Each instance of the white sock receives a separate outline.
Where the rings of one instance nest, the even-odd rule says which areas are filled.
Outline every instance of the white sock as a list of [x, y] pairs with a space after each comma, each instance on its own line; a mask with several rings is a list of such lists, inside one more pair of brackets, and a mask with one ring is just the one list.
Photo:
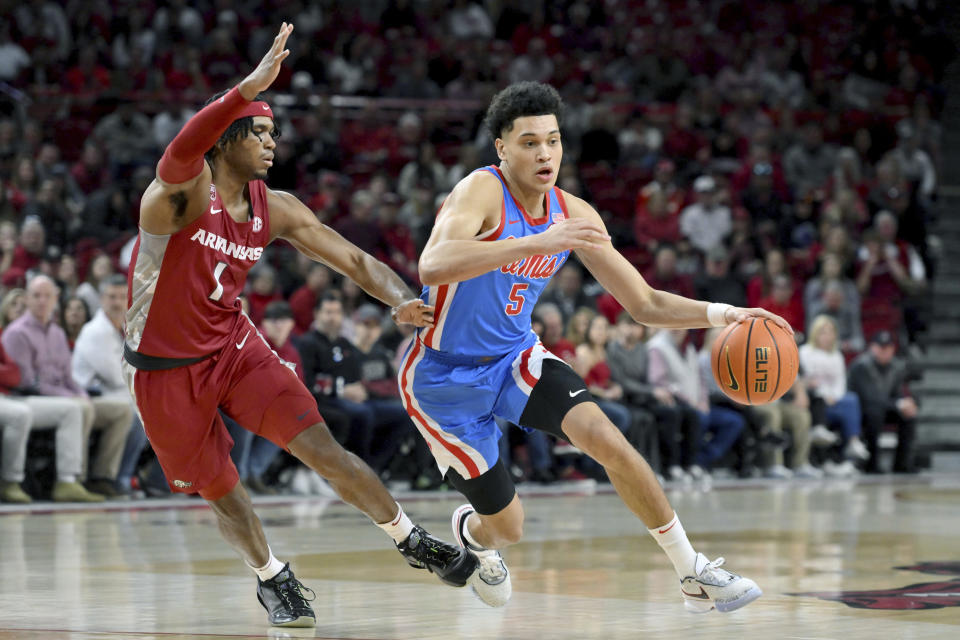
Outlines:
[[404, 512], [401, 506], [397, 504], [398, 508], [398, 512], [395, 518], [389, 522], [379, 523], [376, 525], [386, 532], [397, 544], [402, 543], [410, 534], [414, 526], [412, 522]]
[[257, 574], [261, 581], [266, 581], [274, 577], [282, 571], [285, 565], [284, 563], [280, 561], [272, 554], [272, 550], [268, 546], [268, 551], [269, 557], [267, 562], [263, 567], [257, 568], [247, 564]]
[[69, 483], [73, 483], [77, 481], [77, 476], [70, 474], [66, 474], [58, 477], [58, 482]]
[[673, 518], [664, 525], [647, 530], [653, 537], [668, 556], [681, 580], [693, 574], [697, 555], [687, 537], [683, 527], [675, 513]]

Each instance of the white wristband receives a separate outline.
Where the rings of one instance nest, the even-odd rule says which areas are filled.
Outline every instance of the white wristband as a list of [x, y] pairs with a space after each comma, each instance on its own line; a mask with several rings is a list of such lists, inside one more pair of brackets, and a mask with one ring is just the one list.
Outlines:
[[714, 327], [722, 327], [727, 325], [726, 312], [733, 307], [725, 303], [708, 303], [706, 310], [707, 319], [710, 325]]

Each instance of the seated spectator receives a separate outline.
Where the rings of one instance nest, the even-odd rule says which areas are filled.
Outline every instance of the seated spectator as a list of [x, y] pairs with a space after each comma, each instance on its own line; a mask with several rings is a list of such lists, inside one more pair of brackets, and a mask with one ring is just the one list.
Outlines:
[[802, 127], [800, 140], [788, 148], [783, 157], [783, 165], [786, 179], [795, 196], [799, 197], [811, 191], [823, 188], [831, 176], [835, 162], [835, 149], [833, 145], [824, 142], [822, 126], [815, 120], [810, 120]]
[[847, 290], [843, 287], [844, 283], [838, 280], [832, 280], [827, 282], [819, 298], [814, 300], [806, 312], [808, 318], [815, 318], [824, 315], [831, 317], [834, 321], [837, 327], [841, 351], [846, 355], [851, 356], [863, 351], [865, 344], [860, 314], [859, 295], [854, 304], [850, 304], [847, 299]]
[[[101, 282], [101, 306], [90, 321], [84, 324], [75, 341], [71, 363], [72, 378], [80, 388], [88, 391], [95, 406], [108, 400], [129, 403], [133, 414], [116, 481], [116, 490], [123, 495], [131, 492], [131, 481], [136, 472], [140, 455], [147, 446], [146, 434], [132, 403], [132, 398], [121, 366], [123, 350], [123, 328], [125, 319], [127, 296], [127, 278], [120, 274], [115, 274]], [[69, 302], [83, 302], [75, 297]]]
[[12, 272], [16, 272], [21, 279], [26, 277], [27, 272], [38, 267], [46, 254], [46, 233], [42, 222], [36, 217], [29, 217], [24, 219], [20, 229], [19, 240], [14, 250], [11, 264], [4, 276], [5, 277]]
[[[809, 389], [811, 400], [820, 403], [813, 411], [814, 429], [827, 423], [836, 423], [840, 425], [843, 453], [848, 462], [854, 460], [866, 461], [871, 455], [859, 436], [862, 431], [862, 414], [858, 396], [847, 389], [845, 362], [839, 350], [836, 326], [829, 316], [820, 316], [813, 320], [807, 342], [800, 347], [799, 352], [802, 379]], [[845, 465], [839, 473], [847, 474], [852, 465]], [[826, 472], [831, 473], [830, 467], [825, 467]]]
[[926, 273], [923, 263], [912, 246], [895, 238], [896, 226], [893, 216], [885, 211], [877, 215], [873, 229], [863, 235], [863, 243], [858, 253], [858, 270], [856, 283], [861, 296], [862, 315], [865, 333], [871, 334], [880, 330], [898, 331], [903, 321], [903, 302], [909, 297], [923, 290], [926, 284]]
[[[397, 454], [404, 439], [415, 434], [415, 428], [401, 402], [396, 372], [393, 367], [390, 354], [379, 342], [382, 332], [383, 317], [379, 309], [370, 303], [361, 306], [354, 315], [355, 332], [354, 343], [359, 351], [359, 381], [367, 394], [364, 405], [374, 413], [374, 441], [371, 448], [371, 468], [383, 471]], [[419, 472], [432, 462], [423, 437], [412, 438], [419, 463]]]
[[918, 199], [925, 205], [929, 205], [936, 192], [937, 184], [936, 170], [929, 154], [918, 145], [920, 141], [914, 130], [913, 126], [909, 120], [902, 120], [896, 124], [897, 137], [897, 145], [883, 157], [897, 164], [901, 175], [915, 186]]
[[337, 291], [327, 291], [316, 307], [314, 323], [310, 331], [300, 336], [297, 345], [304, 368], [304, 376], [317, 398], [320, 411], [325, 418], [333, 411], [346, 416], [349, 422], [346, 430], [340, 430], [331, 424], [331, 432], [345, 447], [369, 463], [376, 418], [371, 410], [363, 404], [368, 395], [360, 380], [360, 355], [356, 347], [341, 333], [344, 321], [344, 306], [341, 294]]
[[[733, 446], [746, 424], [742, 416], [719, 406], [711, 406], [701, 377], [696, 350], [690, 343], [681, 352], [687, 333], [687, 329], [660, 329], [647, 343], [649, 359], [649, 382], [655, 386], [663, 388], [671, 394], [685, 413], [684, 420], [686, 432], [680, 443], [680, 459], [668, 458], [667, 465], [681, 465], [684, 472], [697, 479], [707, 476], [711, 467]], [[702, 438], [701, 433], [711, 436], [708, 441]], [[697, 420], [696, 426], [687, 421]]]
[[584, 308], [590, 308], [594, 306], [592, 298], [583, 289], [583, 274], [582, 267], [576, 261], [567, 261], [561, 268], [557, 274], [548, 284], [539, 300], [540, 303], [551, 303], [557, 306], [565, 321], [569, 320], [577, 309]]
[[15, 288], [7, 291], [0, 302], [0, 333], [11, 323], [22, 315], [26, 309], [25, 304], [25, 290], [20, 288]]
[[674, 246], [667, 244], [662, 244], [655, 250], [653, 266], [643, 274], [644, 278], [653, 288], [670, 292], [684, 297], [693, 298], [695, 294], [693, 282], [690, 276], [679, 272], [677, 266], [677, 252]]
[[573, 368], [582, 378], [599, 407], [622, 433], [627, 434], [632, 424], [632, 419], [629, 409], [619, 401], [624, 397], [623, 388], [619, 383], [611, 379], [611, 371], [607, 361], [607, 348], [609, 341], [609, 324], [604, 316], [595, 314], [590, 318], [586, 333], [582, 341], [578, 344]]
[[697, 275], [694, 281], [695, 295], [689, 297], [716, 302], [722, 302], [736, 306], [747, 307], [746, 289], [740, 278], [730, 272], [730, 256], [726, 247], [720, 245], [708, 252], [705, 258], [703, 273]]
[[91, 313], [95, 313], [100, 307], [100, 284], [115, 273], [113, 262], [109, 255], [101, 252], [96, 254], [88, 265], [86, 278], [77, 287], [75, 295], [86, 303]]
[[2, 343], [11, 359], [17, 363], [24, 380], [34, 380], [35, 394], [66, 398], [82, 409], [84, 424], [84, 444], [88, 441], [90, 433], [94, 428], [102, 431], [96, 453], [93, 457], [87, 489], [110, 498], [120, 496], [115, 487], [124, 448], [132, 421], [132, 408], [129, 400], [119, 400], [102, 396], [91, 399], [88, 393], [75, 382], [71, 374], [71, 354], [65, 331], [53, 321], [57, 296], [55, 284], [47, 275], [36, 275], [28, 282], [26, 300], [27, 311], [2, 333]]
[[59, 323], [66, 335], [68, 345], [71, 352], [73, 351], [76, 341], [82, 329], [91, 319], [91, 314], [85, 302], [80, 297], [70, 297], [64, 303], [60, 315]]
[[[648, 411], [653, 415], [657, 434], [655, 451], [641, 451], [652, 467], [662, 473], [670, 470], [660, 461], [660, 443], [670, 442], [672, 460], [678, 460], [680, 437], [690, 436], [684, 430], [683, 413], [672, 395], [667, 389], [650, 384], [648, 380], [648, 357], [645, 339], [648, 328], [635, 322], [628, 312], [622, 312], [618, 317], [614, 338], [607, 345], [607, 362], [610, 369], [611, 380], [618, 383], [624, 389], [624, 400], [627, 406]], [[682, 468], [676, 465], [670, 479], [683, 479]], [[697, 434], [699, 430], [698, 420], [693, 420]]]
[[150, 119], [138, 110], [136, 105], [132, 100], [124, 98], [117, 101], [116, 110], [103, 117], [94, 128], [91, 136], [106, 150], [108, 159], [115, 170], [123, 174], [156, 152], [154, 145]]
[[891, 334], [882, 330], [871, 337], [869, 348], [851, 363], [848, 375], [848, 387], [859, 397], [863, 415], [863, 435], [870, 457], [865, 470], [869, 473], [880, 473], [878, 441], [879, 436], [885, 425], [892, 424], [897, 428], [897, 446], [892, 470], [897, 473], [911, 473], [915, 471], [913, 453], [918, 407], [907, 386], [908, 373], [906, 361], [896, 356], [897, 346]]
[[845, 306], [856, 307], [859, 318], [860, 300], [860, 295], [855, 282], [848, 278], [843, 271], [843, 262], [840, 256], [832, 252], [823, 252], [819, 260], [819, 272], [805, 283], [803, 294], [803, 300], [806, 316], [811, 319], [820, 314], [812, 312], [813, 307], [821, 297], [827, 284], [832, 281], [838, 282], [842, 289]]
[[258, 325], [262, 320], [266, 306], [272, 302], [282, 299], [282, 294], [277, 283], [277, 277], [276, 270], [265, 261], [261, 261], [251, 269], [249, 280], [250, 285], [247, 297], [250, 309], [249, 313], [251, 320]]
[[304, 283], [292, 293], [289, 299], [289, 303], [294, 315], [295, 322], [294, 335], [299, 335], [309, 330], [314, 318], [314, 309], [323, 293], [331, 286], [331, 270], [323, 264], [312, 262], [307, 272]]
[[705, 254], [713, 247], [721, 245], [732, 230], [730, 207], [720, 203], [716, 183], [712, 176], [702, 175], [694, 181], [693, 187], [695, 202], [684, 209], [680, 215], [680, 228], [683, 235], [695, 249]]
[[764, 256], [763, 270], [748, 281], [747, 286], [747, 304], [751, 307], [759, 306], [762, 299], [772, 295], [774, 279], [779, 275], [790, 275], [787, 265], [784, 252], [780, 249], [773, 249]]
[[376, 256], [404, 277], [408, 282], [419, 283], [417, 247], [416, 242], [410, 229], [398, 221], [399, 211], [402, 200], [396, 193], [386, 192], [380, 197], [380, 203], [377, 209], [377, 221], [381, 242]]
[[747, 186], [740, 194], [740, 200], [742, 205], [750, 214], [753, 226], [764, 233], [768, 229], [776, 230], [788, 209], [787, 203], [779, 196], [774, 188], [773, 169], [771, 163], [761, 162], [753, 165]]
[[797, 332], [802, 331], [804, 326], [804, 311], [800, 296], [796, 294], [792, 279], [789, 275], [781, 274], [774, 277], [772, 289], [769, 296], [762, 298], [757, 305], [783, 317]]
[[420, 176], [427, 176], [434, 185], [445, 185], [447, 178], [447, 170], [437, 158], [436, 149], [432, 143], [424, 141], [419, 145], [417, 159], [406, 164], [401, 171], [397, 180], [397, 193], [404, 198], [410, 198], [414, 189], [419, 180]]
[[773, 478], [821, 478], [824, 472], [810, 463], [809, 457], [811, 445], [811, 432], [812, 416], [810, 409], [810, 400], [805, 385], [801, 383], [793, 386], [786, 394], [776, 401], [751, 407], [772, 434], [779, 435], [787, 428], [791, 433], [790, 460], [789, 468], [785, 466], [783, 449], [776, 447], [772, 448], [770, 464], [764, 469], [764, 475]]
[[591, 308], [587, 307], [581, 307], [576, 310], [567, 323], [565, 338], [573, 345], [579, 345], [586, 341], [591, 321], [598, 313]]
[[101, 502], [105, 498], [101, 495], [89, 491], [77, 481], [81, 474], [86, 440], [84, 429], [82, 408], [70, 399], [37, 395], [36, 390], [24, 385], [19, 367], [6, 353], [0, 343], [0, 423], [3, 434], [2, 459], [0, 463], [0, 501], [23, 504], [32, 502], [32, 497], [24, 491], [21, 485], [25, 479], [28, 440], [31, 429], [55, 428], [55, 448], [56, 482], [53, 488], [52, 499], [59, 502]]
[[686, 242], [680, 232], [679, 217], [678, 212], [671, 212], [670, 208], [672, 204], [665, 193], [657, 191], [652, 193], [646, 198], [642, 207], [638, 207], [634, 220], [634, 239], [641, 252], [636, 261], [641, 268], [648, 264], [657, 248], [664, 244], [670, 244], [679, 245]]

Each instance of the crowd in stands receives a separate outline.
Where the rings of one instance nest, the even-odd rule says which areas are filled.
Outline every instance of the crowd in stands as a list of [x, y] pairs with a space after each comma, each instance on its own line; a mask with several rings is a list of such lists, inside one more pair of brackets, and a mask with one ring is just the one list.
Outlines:
[[[88, 339], [118, 348], [122, 319], [115, 300], [137, 230], [139, 200], [166, 145], [208, 96], [237, 82], [260, 56], [282, 18], [296, 24], [289, 56], [270, 96], [282, 135], [267, 183], [295, 193], [325, 222], [418, 287], [417, 260], [443, 197], [462, 176], [497, 158], [480, 122], [488, 98], [510, 81], [539, 80], [556, 85], [566, 102], [560, 187], [596, 205], [617, 246], [653, 286], [690, 297], [770, 309], [790, 320], [801, 343], [801, 382], [781, 401], [750, 409], [724, 399], [704, 364], [712, 339], [703, 331], [654, 331], [637, 325], [574, 261], [560, 270], [533, 315], [544, 344], [583, 375], [599, 405], [667, 480], [701, 479], [720, 467], [777, 478], [883, 470], [878, 436], [893, 424], [900, 434], [893, 470], [913, 471], [911, 449], [918, 408], [908, 389], [913, 373], [905, 358], [923, 347], [929, 284], [937, 266], [937, 245], [927, 229], [936, 212], [942, 134], [943, 70], [955, 53], [941, 26], [944, 3], [933, 0], [769, 3], [758, 0], [623, 2], [475, 2], [470, 0], [294, 1], [42, 1], [1, 4], [8, 19], [0, 25], [0, 356], [0, 421], [3, 427], [2, 500], [25, 501], [30, 493], [69, 500], [166, 490], [115, 371], [90, 371]], [[430, 488], [441, 483], [428, 452], [400, 407], [394, 372], [413, 331], [397, 326], [356, 285], [276, 242], [251, 274], [244, 303], [269, 342], [297, 369], [336, 436], [386, 477]], [[587, 476], [603, 479], [567, 444], [512, 428], [502, 446], [517, 477], [545, 482]], [[268, 443], [252, 437], [224, 416], [237, 444], [234, 460], [252, 488], [266, 493], [281, 485], [303, 493], [326, 491]], [[44, 473], [27, 451], [56, 459], [49, 487], [29, 476]], [[37, 429], [54, 429], [53, 452], [27, 439]]]

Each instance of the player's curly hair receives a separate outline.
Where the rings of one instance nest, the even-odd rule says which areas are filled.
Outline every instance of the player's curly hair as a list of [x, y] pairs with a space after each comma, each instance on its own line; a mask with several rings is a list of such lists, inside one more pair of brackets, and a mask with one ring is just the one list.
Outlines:
[[[231, 123], [224, 132], [213, 147], [205, 152], [205, 157], [208, 163], [212, 165], [214, 159], [219, 149], [234, 141], [239, 140], [247, 136], [253, 129], [253, 116], [247, 116], [238, 119]], [[224, 90], [210, 97], [203, 105], [206, 106], [228, 93], [229, 90]], [[278, 123], [274, 119], [274, 128], [271, 135], [275, 140], [280, 137], [281, 133]], [[253, 101], [259, 101], [263, 100], [262, 94], [258, 94]]]
[[529, 81], [513, 83], [495, 95], [487, 110], [484, 123], [494, 139], [501, 137], [503, 133], [512, 130], [514, 121], [519, 117], [546, 115], [556, 115], [559, 124], [562, 119], [564, 107], [562, 100], [556, 89], [547, 84]]

